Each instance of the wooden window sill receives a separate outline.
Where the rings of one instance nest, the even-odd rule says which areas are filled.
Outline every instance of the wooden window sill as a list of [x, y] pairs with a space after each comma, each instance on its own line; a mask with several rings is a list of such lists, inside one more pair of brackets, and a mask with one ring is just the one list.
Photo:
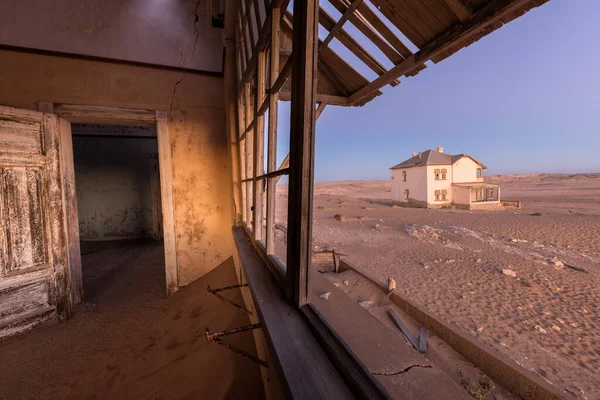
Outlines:
[[273, 364], [274, 370], [278, 373], [287, 398], [294, 399], [339, 399], [354, 398], [351, 391], [342, 378], [311, 331], [301, 312], [291, 305], [277, 281], [266, 266], [242, 228], [233, 228], [233, 234], [253, 300], [269, 347], [271, 357], [268, 361]]

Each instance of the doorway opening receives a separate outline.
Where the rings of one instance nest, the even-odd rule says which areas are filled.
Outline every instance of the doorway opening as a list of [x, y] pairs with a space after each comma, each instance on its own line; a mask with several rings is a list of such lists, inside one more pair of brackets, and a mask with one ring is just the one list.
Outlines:
[[77, 208], [84, 296], [87, 302], [96, 303], [100, 301], [119, 301], [120, 294], [131, 295], [136, 291], [164, 293], [165, 284], [165, 263], [163, 237], [163, 225], [157, 133], [156, 125], [141, 126], [80, 123], [72, 123], [71, 127]]

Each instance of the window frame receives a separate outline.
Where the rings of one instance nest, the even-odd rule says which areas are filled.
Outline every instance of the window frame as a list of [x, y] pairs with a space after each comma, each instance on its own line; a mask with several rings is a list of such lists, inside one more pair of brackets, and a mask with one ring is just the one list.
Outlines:
[[[241, 224], [253, 245], [288, 297], [297, 308], [310, 303], [310, 279], [309, 275], [312, 253], [312, 204], [314, 181], [314, 143], [316, 119], [324, 109], [325, 103], [316, 104], [316, 95], [311, 84], [316, 78], [318, 40], [313, 40], [318, 33], [318, 2], [298, 3], [299, 15], [308, 12], [313, 18], [298, 18], [293, 14], [293, 26], [306, 25], [306, 29], [293, 30], [292, 45], [294, 50], [283, 66], [280, 66], [280, 22], [286, 10], [275, 7], [268, 10], [271, 18], [261, 17], [259, 26], [270, 23], [270, 40], [260, 45], [251, 38], [255, 24], [243, 24], [243, 16], [250, 13], [238, 13], [236, 22], [238, 83], [238, 119], [237, 136], [239, 148], [241, 203]], [[290, 146], [288, 155], [281, 165], [277, 167], [277, 125], [279, 93], [288, 78], [303, 84], [292, 85], [291, 100]], [[287, 228], [286, 255], [281, 259], [275, 252], [275, 205], [277, 182], [282, 176], [288, 176]], [[267, 150], [265, 155], [265, 115], [268, 110]]]

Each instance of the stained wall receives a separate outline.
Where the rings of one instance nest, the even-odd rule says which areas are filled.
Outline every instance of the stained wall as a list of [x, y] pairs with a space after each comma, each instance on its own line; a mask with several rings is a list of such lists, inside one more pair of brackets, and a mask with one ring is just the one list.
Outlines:
[[[73, 147], [80, 240], [108, 240], [115, 239], [148, 238], [152, 236], [153, 225], [151, 179], [153, 163], [152, 155], [158, 152], [157, 138], [126, 138], [114, 136], [99, 137], [94, 136], [73, 136]], [[74, 124], [72, 131], [74, 135], [79, 131]]]
[[231, 227], [232, 223], [231, 176], [225, 122], [223, 81], [221, 77], [129, 65], [11, 51], [0, 49], [0, 104], [35, 110], [39, 101], [74, 104], [84, 104], [131, 108], [167, 110], [173, 162], [173, 181], [177, 256], [179, 283], [184, 286], [211, 270], [232, 255]]

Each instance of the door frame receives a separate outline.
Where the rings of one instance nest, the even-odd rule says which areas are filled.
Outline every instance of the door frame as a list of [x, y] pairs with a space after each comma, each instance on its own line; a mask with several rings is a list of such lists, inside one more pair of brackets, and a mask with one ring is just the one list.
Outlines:
[[157, 133], [160, 177], [165, 262], [166, 290], [167, 297], [179, 290], [178, 279], [175, 222], [174, 214], [172, 162], [172, 152], [168, 126], [168, 116], [167, 111], [161, 110], [137, 109], [45, 102], [38, 102], [38, 111], [56, 114], [61, 119], [60, 130], [60, 166], [63, 191], [63, 203], [65, 219], [65, 233], [67, 244], [67, 267], [69, 275], [71, 303], [74, 305], [82, 302], [84, 297], [82, 276], [78, 221], [71, 128], [69, 123], [93, 123], [155, 125]]

